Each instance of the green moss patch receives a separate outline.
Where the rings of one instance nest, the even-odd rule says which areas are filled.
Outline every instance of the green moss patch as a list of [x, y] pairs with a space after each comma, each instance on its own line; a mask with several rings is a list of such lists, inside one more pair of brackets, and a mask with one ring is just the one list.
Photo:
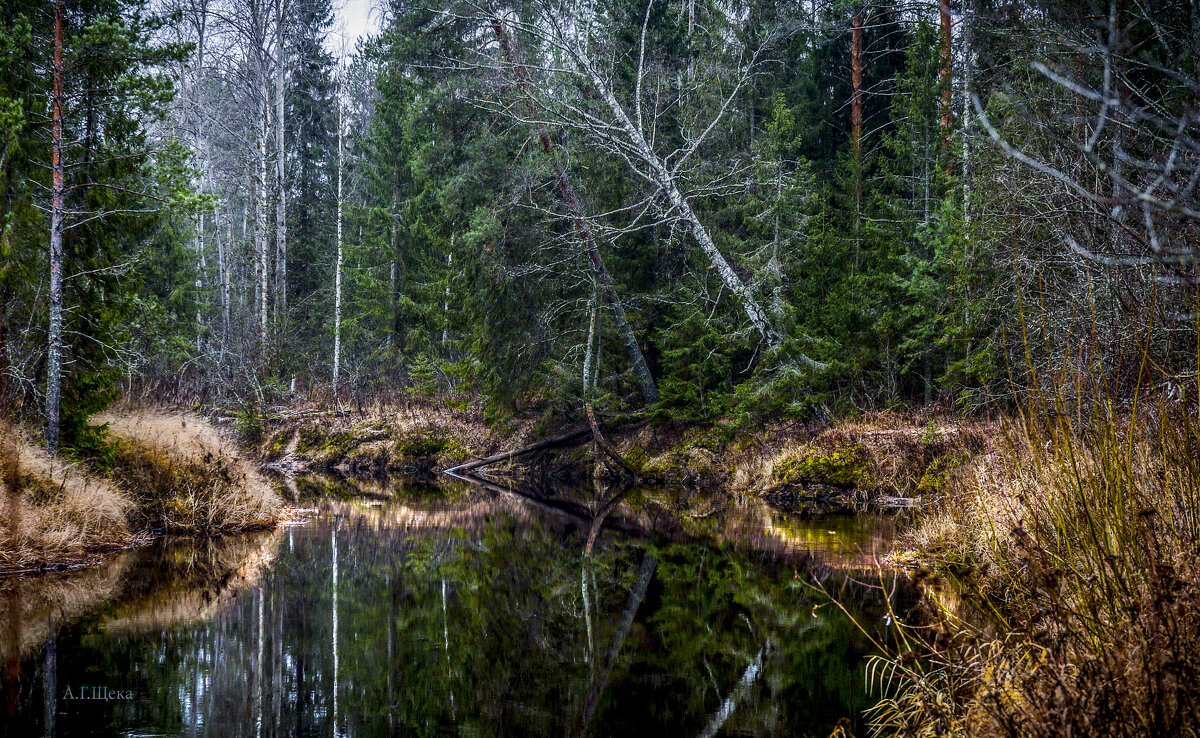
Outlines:
[[865, 478], [869, 463], [866, 453], [861, 447], [856, 446], [827, 453], [813, 449], [809, 449], [798, 455], [784, 460], [775, 465], [772, 471], [772, 478], [779, 485], [788, 486], [826, 485], [846, 489], [860, 486]]

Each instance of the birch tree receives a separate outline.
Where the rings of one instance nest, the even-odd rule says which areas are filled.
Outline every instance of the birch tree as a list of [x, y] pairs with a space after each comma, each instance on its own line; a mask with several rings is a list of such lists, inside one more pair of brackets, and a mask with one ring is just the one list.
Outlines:
[[49, 319], [46, 382], [46, 428], [45, 435], [48, 448], [53, 452], [58, 450], [60, 438], [60, 418], [63, 339], [63, 284], [62, 280], [63, 262], [64, 198], [63, 124], [65, 63], [64, 58], [65, 12], [63, 0], [56, 0], [54, 10], [52, 83], [51, 170], [49, 269]]
[[[535, 91], [538, 111], [559, 126], [583, 132], [606, 153], [625, 163], [633, 174], [654, 187], [654, 198], [665, 199], [664, 218], [680, 222], [691, 234], [710, 265], [770, 349], [778, 348], [784, 338], [750, 285], [745, 282], [719, 248], [690, 201], [702, 193], [688, 190], [683, 176], [690, 161], [722, 123], [731, 107], [755, 72], [761, 49], [743, 49], [736, 58], [732, 81], [710, 118], [697, 124], [694, 131], [684, 131], [685, 143], [670, 153], [662, 153], [654, 146], [657, 111], [643, 117], [643, 86], [646, 76], [646, 26], [654, 0], [649, 1], [643, 23], [638, 50], [632, 52], [635, 60], [634, 89], [625, 93], [633, 105], [622, 103], [613, 82], [618, 76], [600, 66], [593, 58], [582, 29], [570, 9], [549, 4], [535, 5], [536, 16], [528, 20], [496, 10], [485, 21], [489, 23], [500, 22], [540, 41], [551, 57], [543, 67], [548, 79]], [[796, 358], [814, 370], [824, 365], [801, 353]], [[554, 94], [563, 88], [575, 91], [570, 96]], [[586, 105], [590, 97], [601, 102], [597, 107]], [[651, 203], [647, 202], [638, 207], [644, 212]]]
[[345, 124], [344, 117], [344, 86], [345, 68], [339, 64], [337, 83], [337, 103], [338, 109], [337, 132], [337, 201], [335, 279], [334, 286], [334, 340], [332, 362], [332, 386], [334, 398], [338, 397], [341, 356], [343, 237], [343, 215], [344, 203], [343, 180], [344, 167], [343, 160]]

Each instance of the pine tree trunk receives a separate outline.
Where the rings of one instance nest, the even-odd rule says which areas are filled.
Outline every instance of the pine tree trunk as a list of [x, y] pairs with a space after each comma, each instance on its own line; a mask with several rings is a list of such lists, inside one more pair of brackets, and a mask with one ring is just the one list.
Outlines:
[[940, 71], [942, 87], [942, 118], [941, 122], [946, 144], [949, 145], [952, 139], [953, 131], [952, 88], [951, 82], [952, 68], [952, 33], [950, 0], [939, 0], [940, 31], [941, 39], [941, 67]]
[[64, 179], [63, 143], [64, 63], [64, 37], [65, 13], [62, 0], [57, 0], [55, 8], [53, 51], [53, 84], [51, 150], [52, 177], [51, 196], [51, 217], [49, 271], [49, 317], [46, 404], [46, 441], [50, 452], [57, 452], [59, 445], [62, 359], [63, 345], [63, 281]]

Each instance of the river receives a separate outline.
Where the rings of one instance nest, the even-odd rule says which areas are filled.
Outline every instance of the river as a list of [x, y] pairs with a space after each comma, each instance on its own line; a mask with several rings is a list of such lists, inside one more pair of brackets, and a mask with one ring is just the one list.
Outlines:
[[448, 480], [422, 483], [309, 478], [294, 487], [309, 513], [303, 521], [268, 532], [209, 540], [167, 539], [117, 554], [84, 571], [0, 580], [3, 624], [2, 736], [211, 736], [215, 737], [436, 735], [519, 736], [829, 735], [840, 718], [849, 717], [858, 736], [866, 733], [861, 711], [873, 702], [864, 685], [864, 665], [872, 646], [855, 624], [810, 585], [824, 582], [869, 632], [886, 631], [886, 596], [899, 608], [916, 600], [899, 576], [878, 573], [873, 562], [891, 544], [892, 520], [870, 516], [800, 519], [746, 501], [694, 515], [675, 514], [657, 491], [636, 492], [622, 505], [590, 554], [584, 556], [587, 502], [560, 504]]

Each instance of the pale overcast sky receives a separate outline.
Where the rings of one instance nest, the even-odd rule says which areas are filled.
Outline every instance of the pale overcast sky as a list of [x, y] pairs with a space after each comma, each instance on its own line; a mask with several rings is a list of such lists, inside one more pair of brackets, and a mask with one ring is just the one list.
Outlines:
[[358, 38], [378, 32], [376, 17], [372, 17], [372, 0], [339, 0], [335, 0], [335, 20], [331, 35], [327, 42], [329, 50], [336, 55], [340, 53], [339, 30], [344, 25], [346, 37], [346, 43], [345, 47], [347, 55], [353, 53]]

